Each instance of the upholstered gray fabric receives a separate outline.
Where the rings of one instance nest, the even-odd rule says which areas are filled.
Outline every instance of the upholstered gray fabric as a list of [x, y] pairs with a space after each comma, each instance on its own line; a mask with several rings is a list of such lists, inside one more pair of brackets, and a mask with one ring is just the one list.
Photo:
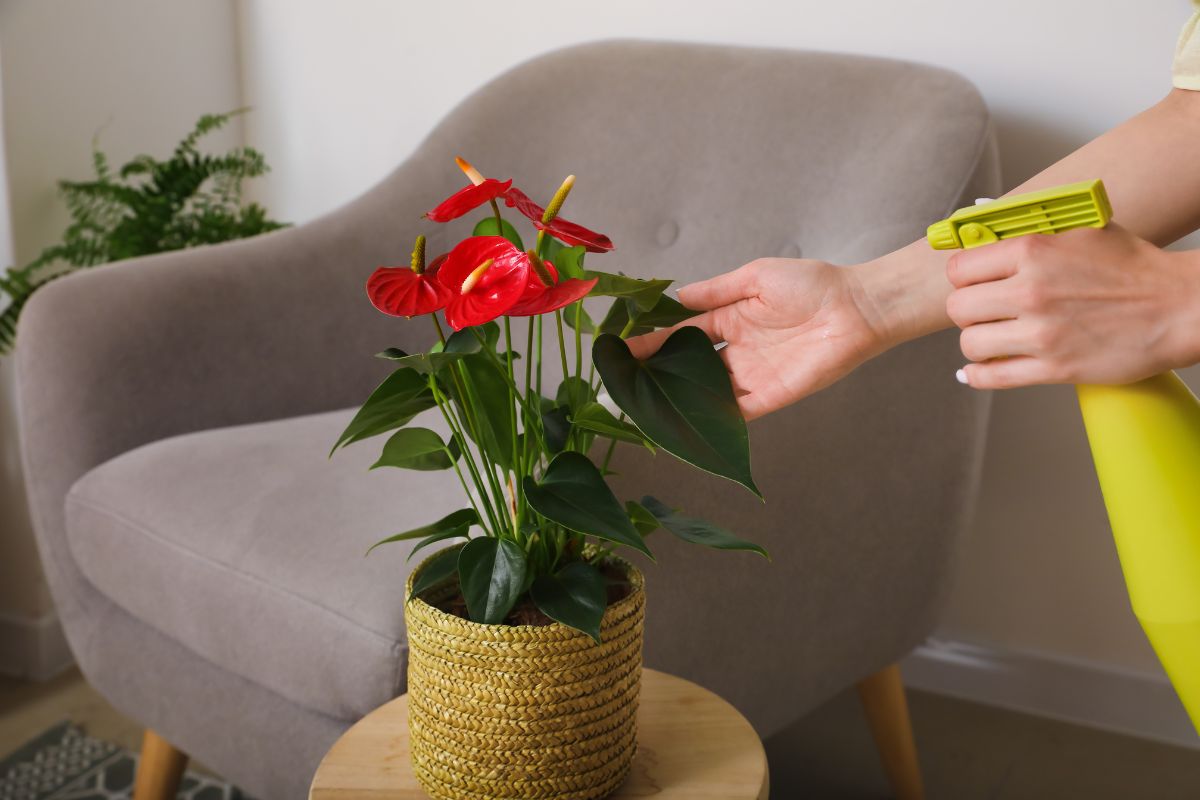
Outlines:
[[[404, 629], [401, 606], [409, 543], [387, 546], [364, 558], [367, 548], [383, 537], [427, 523], [465, 505], [459, 485], [446, 473], [368, 470], [380, 453], [376, 442], [353, 445], [330, 459], [326, 455], [352, 413], [335, 412], [172, 437], [128, 452], [90, 472], [74, 486], [67, 499], [68, 538], [75, 561], [92, 584], [129, 613], [180, 642], [195, 653], [306, 708], [344, 719], [358, 718], [404, 690]], [[437, 429], [445, 427], [428, 412], [414, 423]]]
[[[457, 152], [543, 196], [569, 171], [580, 176], [570, 215], [610, 234], [620, 249], [595, 263], [639, 275], [703, 278], [762, 255], [807, 255], [850, 263], [904, 244], [959, 204], [1000, 189], [987, 112], [973, 87], [949, 72], [898, 62], [827, 54], [637, 42], [609, 42], [559, 51], [511, 71], [463, 102], [397, 170], [360, 199], [320, 220], [248, 241], [140, 259], [72, 275], [39, 291], [24, 313], [17, 361], [24, 459], [39, 546], [66, 633], [87, 677], [109, 699], [264, 800], [300, 798], [322, 746], [390, 681], [350, 657], [371, 651], [367, 631], [400, 636], [399, 608], [376, 583], [404, 580], [397, 554], [357, 558], [374, 511], [348, 512], [345, 562], [361, 565], [363, 586], [312, 584], [307, 600], [348, 616], [343, 638], [316, 666], [283, 656], [314, 652], [287, 632], [215, 615], [211, 594], [225, 591], [225, 572], [176, 574], [180, 597], [161, 601], [188, 624], [170, 631], [133, 588], [119, 587], [122, 567], [96, 561], [150, 557], [127, 525], [100, 519], [99, 506], [164, 526], [159, 556], [190, 531], [205, 529], [204, 553], [229, 566], [239, 552], [253, 552], [257, 570], [290, 591], [315, 572], [305, 552], [288, 552], [283, 532], [259, 533], [246, 517], [223, 539], [228, 511], [172, 488], [181, 508], [136, 502], [134, 481], [155, 449], [114, 461], [79, 484], [67, 523], [67, 490], [96, 467], [146, 444], [182, 434], [339, 409], [360, 401], [386, 367], [369, 356], [387, 344], [413, 348], [427, 343], [425, 327], [380, 317], [363, 300], [361, 282], [377, 264], [403, 262], [420, 212], [461, 183], [449, 159]], [[870, 365], [850, 381], [753, 426], [757, 475], [769, 494], [767, 506], [672, 467], [668, 457], [622, 464], [629, 496], [649, 484], [669, 500], [726, 522], [772, 547], [776, 564], [656, 542], [663, 567], [651, 569], [648, 662], [691, 676], [729, 695], [766, 733], [831, 692], [903, 654], [931, 625], [976, 476], [987, 399], [954, 385], [955, 345], [949, 336], [910, 345]], [[297, 464], [254, 470], [231, 459], [217, 467], [259, 488], [238, 496], [248, 503]], [[344, 670], [317, 709], [303, 706], [317, 679]], [[434, 252], [465, 230], [466, 223], [426, 228]], [[233, 435], [222, 431], [194, 439], [195, 448], [215, 447]], [[268, 575], [268, 549], [282, 560]], [[267, 661], [251, 668], [247, 653]]]

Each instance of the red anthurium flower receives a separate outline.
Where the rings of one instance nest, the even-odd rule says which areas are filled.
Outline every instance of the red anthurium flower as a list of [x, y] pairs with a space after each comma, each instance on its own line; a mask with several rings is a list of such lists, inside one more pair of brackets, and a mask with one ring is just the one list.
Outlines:
[[447, 322], [456, 330], [485, 323], [506, 313], [523, 295], [529, 287], [531, 267], [529, 257], [501, 236], [473, 236], [462, 241], [450, 252], [438, 273], [438, 280], [451, 291], [451, 296], [445, 311]]
[[441, 223], [455, 219], [490, 201], [502, 196], [511, 188], [512, 180], [502, 181], [489, 178], [478, 184], [469, 185], [455, 193], [425, 215], [429, 220]]
[[[532, 266], [532, 262], [525, 291], [518, 300], [518, 304], [524, 303], [540, 295], [546, 291], [548, 287]], [[550, 277], [552, 285], [556, 284], [559, 278], [557, 270], [550, 262], [543, 260], [541, 261]]]
[[609, 237], [595, 232], [560, 217], [555, 217], [548, 225], [542, 222], [545, 209], [537, 204], [520, 190], [512, 186], [503, 194], [506, 206], [515, 208], [532, 222], [538, 230], [543, 230], [568, 245], [582, 245], [590, 252], [598, 253], [612, 251], [615, 247]]
[[[570, 279], [547, 288], [542, 292], [530, 298], [521, 300], [505, 313], [509, 316], [534, 316], [558, 310], [585, 297], [598, 281], [598, 279], [583, 280], [579, 279]], [[549, 262], [544, 263], [553, 273], [553, 267]]]
[[383, 313], [395, 316], [411, 317], [436, 311], [446, 306], [452, 296], [452, 290], [437, 279], [439, 268], [447, 256], [443, 255], [434, 260], [421, 274], [408, 267], [383, 267], [376, 270], [367, 281], [366, 287], [368, 296], [372, 304]]

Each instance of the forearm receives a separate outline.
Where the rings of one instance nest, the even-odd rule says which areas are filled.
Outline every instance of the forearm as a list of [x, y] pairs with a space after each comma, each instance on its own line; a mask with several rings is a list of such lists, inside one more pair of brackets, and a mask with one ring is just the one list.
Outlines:
[[[1200, 227], [1200, 154], [1196, 144], [1200, 139], [1200, 92], [1173, 90], [1165, 99], [1149, 109], [1089, 143], [1009, 192], [1018, 193], [1093, 178], [1103, 179], [1121, 224], [1141, 237], [1163, 246]], [[852, 268], [861, 286], [863, 307], [888, 347], [950, 326], [944, 303], [952, 288], [945, 276], [945, 263], [954, 251], [934, 251], [923, 239], [878, 259]]]

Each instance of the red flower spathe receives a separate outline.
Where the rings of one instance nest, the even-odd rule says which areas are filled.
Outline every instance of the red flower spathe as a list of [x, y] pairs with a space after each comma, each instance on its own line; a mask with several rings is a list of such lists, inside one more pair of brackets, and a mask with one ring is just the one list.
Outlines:
[[503, 182], [489, 178], [477, 185], [469, 185], [452, 195], [424, 215], [432, 221], [441, 223], [455, 219], [482, 205], [503, 195], [510, 189], [512, 183], [511, 179]]
[[543, 230], [568, 245], [583, 245], [588, 252], [601, 253], [613, 250], [614, 246], [610, 238], [561, 217], [555, 217], [548, 225], [542, 222], [545, 209], [537, 204], [519, 189], [513, 186], [503, 193], [506, 206], [515, 208], [523, 215], [529, 219], [538, 230]]
[[437, 279], [439, 268], [448, 256], [442, 255], [433, 261], [423, 273], [418, 274], [409, 267], [381, 267], [372, 274], [366, 284], [367, 294], [373, 306], [383, 313], [394, 316], [411, 317], [433, 312], [445, 307], [452, 296], [452, 291]]
[[[450, 292], [450, 298], [445, 310], [446, 321], [456, 330], [490, 321], [508, 312], [529, 288], [531, 266], [529, 257], [501, 236], [472, 236], [459, 243], [448, 255], [438, 274], [438, 279]], [[464, 284], [489, 259], [493, 262], [464, 289]]]
[[[521, 300], [505, 313], [509, 316], [534, 316], [558, 310], [585, 297], [598, 281], [598, 279], [583, 280], [579, 279], [569, 279], [547, 288], [542, 292], [530, 298]], [[545, 262], [548, 268], [552, 266]]]

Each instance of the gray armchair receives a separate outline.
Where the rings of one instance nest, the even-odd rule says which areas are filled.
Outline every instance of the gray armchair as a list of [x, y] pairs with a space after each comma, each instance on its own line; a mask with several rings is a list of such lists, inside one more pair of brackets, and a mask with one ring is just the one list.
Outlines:
[[[146, 258], [75, 274], [46, 287], [29, 303], [19, 332], [19, 399], [25, 463], [41, 555], [70, 644], [87, 679], [119, 709], [150, 727], [142, 800], [169, 784], [149, 766], [182, 763], [170, 741], [263, 800], [296, 800], [329, 744], [358, 717], [405, 690], [404, 545], [361, 556], [374, 540], [456, 508], [458, 488], [440, 474], [366, 471], [378, 448], [364, 443], [326, 460], [337, 432], [388, 367], [370, 356], [386, 346], [423, 347], [431, 336], [426, 326], [382, 317], [368, 306], [361, 285], [374, 266], [404, 261], [421, 212], [462, 182], [450, 160], [458, 153], [532, 191], [550, 191], [567, 172], [580, 176], [569, 215], [612, 235], [619, 250], [596, 263], [633, 274], [697, 280], [763, 255], [808, 256], [851, 264], [907, 243], [951, 209], [998, 189], [997, 167], [987, 111], [973, 87], [953, 73], [914, 64], [829, 54], [621, 41], [565, 49], [517, 67], [464, 101], [395, 172], [357, 201], [312, 223], [246, 241]], [[956, 339], [947, 334], [903, 346], [830, 389], [751, 426], [756, 475], [768, 499], [765, 507], [734, 485], [687, 472], [670, 457], [623, 449], [617, 464], [625, 497], [649, 490], [768, 546], [775, 562], [655, 542], [660, 566], [650, 566], [646, 664], [694, 679], [730, 699], [766, 737], [844, 687], [893, 665], [933, 627], [975, 487], [987, 399], [955, 385]], [[466, 228], [426, 226], [434, 254]], [[876, 715], [884, 740], [904, 736]]]

